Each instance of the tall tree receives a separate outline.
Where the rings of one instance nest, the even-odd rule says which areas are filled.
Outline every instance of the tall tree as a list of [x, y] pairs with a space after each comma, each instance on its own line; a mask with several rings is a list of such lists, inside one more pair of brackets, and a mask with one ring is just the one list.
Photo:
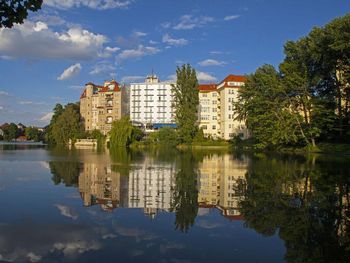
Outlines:
[[28, 11], [32, 11], [34, 12], [40, 9], [42, 5], [43, 1], [44, 0], [3, 0], [1, 1], [0, 2], [0, 28], [3, 27], [11, 28], [13, 25], [18, 23], [20, 24], [24, 22], [24, 19], [26, 19], [28, 15]]
[[178, 135], [180, 143], [191, 143], [198, 129], [196, 122], [197, 122], [197, 111], [199, 102], [198, 93], [198, 81], [196, 75], [196, 71], [188, 64], [177, 68], [176, 72], [177, 76], [177, 81], [175, 85], [173, 85], [174, 95], [174, 104], [176, 117], [175, 117], [178, 128]]

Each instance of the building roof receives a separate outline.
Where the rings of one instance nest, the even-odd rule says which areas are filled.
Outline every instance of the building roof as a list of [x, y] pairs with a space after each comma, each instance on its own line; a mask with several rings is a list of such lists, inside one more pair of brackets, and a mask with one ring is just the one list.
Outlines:
[[229, 82], [246, 82], [247, 78], [245, 76], [241, 75], [233, 75], [231, 74], [229, 75], [219, 83], [217, 88], [233, 87], [238, 87], [240, 86], [236, 86], [228, 85]]
[[[121, 91], [119, 85], [119, 83], [114, 80], [113, 80], [109, 82], [105, 82], [105, 85], [103, 86], [96, 85], [91, 82], [89, 82], [84, 86], [91, 85], [95, 88], [96, 88], [98, 92], [111, 92], [109, 91], [117, 92]], [[81, 93], [80, 99], [85, 98], [86, 96], [86, 90], [85, 88], [82, 94]], [[113, 89], [111, 89], [107, 86], [112, 85], [114, 86]]]
[[198, 87], [199, 92], [205, 92], [216, 91], [216, 84], [200, 84]]

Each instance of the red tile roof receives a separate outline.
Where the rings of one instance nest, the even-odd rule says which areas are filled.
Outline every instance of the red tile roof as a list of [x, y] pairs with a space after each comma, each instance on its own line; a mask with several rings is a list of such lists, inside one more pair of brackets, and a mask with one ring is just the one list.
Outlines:
[[218, 85], [218, 86], [222, 85], [221, 86], [220, 88], [225, 87], [233, 87], [228, 85], [228, 82], [246, 82], [247, 78], [245, 76], [239, 75], [235, 75], [229, 74], [231, 75], [228, 75], [225, 79], [221, 81]]
[[217, 91], [216, 90], [216, 84], [201, 84], [198, 86], [198, 90], [201, 92]]
[[225, 82], [244, 82], [246, 81], [246, 77], [241, 75], [233, 75], [231, 74], [229, 75], [220, 83]]

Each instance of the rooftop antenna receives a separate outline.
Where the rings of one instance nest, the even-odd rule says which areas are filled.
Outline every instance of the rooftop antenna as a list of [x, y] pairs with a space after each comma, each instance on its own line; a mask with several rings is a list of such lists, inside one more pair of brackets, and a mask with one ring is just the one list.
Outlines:
[[152, 72], [151, 75], [153, 79], [154, 76], [154, 71], [152, 67]]

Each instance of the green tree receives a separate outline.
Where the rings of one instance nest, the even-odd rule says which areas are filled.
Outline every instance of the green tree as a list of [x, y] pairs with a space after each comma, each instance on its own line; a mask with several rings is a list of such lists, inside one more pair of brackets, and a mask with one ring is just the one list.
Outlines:
[[4, 131], [4, 140], [9, 141], [15, 140], [17, 137], [18, 132], [18, 128], [16, 124], [14, 123], [10, 123], [9, 125], [5, 127], [3, 131]]
[[61, 144], [66, 145], [70, 139], [74, 140], [83, 137], [84, 133], [84, 128], [82, 124], [79, 112], [79, 104], [70, 103], [65, 106], [64, 110], [57, 118], [52, 125], [51, 129], [52, 137], [53, 141], [57, 144]]
[[126, 117], [123, 117], [119, 120], [113, 122], [112, 124], [112, 128], [109, 134], [110, 134], [110, 147], [112, 148], [129, 146], [130, 145], [132, 141], [133, 127], [130, 121], [129, 117], [125, 116]]
[[57, 103], [54, 108], [53, 111], [53, 115], [50, 121], [50, 123], [46, 128], [46, 129], [44, 137], [46, 142], [50, 144], [56, 144], [52, 132], [53, 125], [57, 122], [58, 117], [64, 112], [64, 108], [61, 104]]
[[191, 143], [196, 134], [198, 128], [196, 123], [197, 121], [197, 111], [199, 102], [198, 93], [198, 81], [196, 75], [196, 71], [188, 64], [177, 68], [176, 72], [177, 76], [177, 81], [175, 85], [173, 85], [174, 95], [174, 104], [176, 117], [175, 118], [178, 128], [178, 137], [180, 143]]
[[33, 11], [33, 12], [37, 11], [41, 8], [43, 1], [44, 0], [2, 0], [4, 1], [0, 1], [0, 28], [3, 27], [11, 28], [14, 24], [22, 24], [27, 17], [28, 15], [28, 11]]
[[245, 120], [255, 140], [255, 146], [258, 148], [276, 147], [282, 145], [294, 144], [299, 142], [300, 136], [303, 132], [302, 127], [298, 125], [300, 118], [299, 114], [294, 115], [290, 108], [290, 101], [287, 99], [285, 87], [282, 82], [280, 74], [276, 71], [274, 67], [270, 65], [265, 65], [256, 70], [256, 72], [248, 77], [246, 84], [239, 91], [238, 99], [234, 104], [237, 114], [237, 119], [241, 120]]
[[26, 136], [28, 140], [39, 141], [40, 136], [38, 128], [34, 127], [26, 127], [25, 130], [25, 136]]

